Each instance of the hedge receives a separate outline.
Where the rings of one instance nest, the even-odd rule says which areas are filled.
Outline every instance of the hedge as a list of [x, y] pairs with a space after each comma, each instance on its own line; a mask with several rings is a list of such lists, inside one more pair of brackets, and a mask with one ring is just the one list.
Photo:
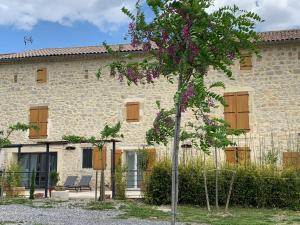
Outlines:
[[[222, 165], [219, 177], [219, 205], [225, 205], [228, 192], [233, 171], [236, 171], [236, 174], [230, 201], [231, 205], [258, 207], [272, 207], [285, 208], [300, 209], [300, 171], [292, 169], [280, 170], [277, 168], [270, 166], [261, 167], [253, 165], [236, 166]], [[190, 161], [186, 166], [179, 165], [179, 204], [206, 205], [203, 172], [204, 166], [198, 161]], [[145, 202], [158, 205], [165, 204], [170, 204], [171, 198], [171, 164], [169, 160], [165, 159], [156, 163], [152, 171], [147, 180], [145, 192]], [[205, 168], [207, 176], [207, 181], [210, 203], [215, 204], [215, 172], [212, 165], [207, 165]]]

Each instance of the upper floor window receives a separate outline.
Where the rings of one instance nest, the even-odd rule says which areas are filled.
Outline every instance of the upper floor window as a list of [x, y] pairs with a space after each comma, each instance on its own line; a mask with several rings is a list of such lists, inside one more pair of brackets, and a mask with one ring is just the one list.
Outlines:
[[230, 125], [230, 129], [235, 129], [250, 130], [249, 123], [249, 104], [248, 102], [249, 96], [248, 92], [229, 92], [231, 93], [226, 93], [224, 94], [224, 98], [227, 104], [227, 105], [224, 109], [224, 118], [226, 122]]
[[45, 68], [41, 68], [37, 70], [36, 82], [39, 83], [43, 83], [47, 82], [47, 69]]
[[32, 139], [42, 139], [47, 138], [47, 133], [48, 115], [48, 107], [46, 106], [41, 106], [39, 107], [32, 107], [30, 108], [30, 112], [29, 121], [31, 125], [35, 125], [40, 129], [35, 129], [31, 128], [29, 134], [29, 138]]
[[240, 63], [240, 70], [251, 70], [252, 68], [252, 55], [250, 54], [244, 54], [241, 56]]
[[129, 122], [138, 122], [140, 119], [140, 104], [137, 102], [128, 102], [126, 105], [126, 121]]

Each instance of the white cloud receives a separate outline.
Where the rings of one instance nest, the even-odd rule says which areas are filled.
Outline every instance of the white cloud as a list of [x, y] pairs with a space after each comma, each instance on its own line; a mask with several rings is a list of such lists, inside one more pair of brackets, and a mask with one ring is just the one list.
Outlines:
[[277, 30], [296, 28], [300, 28], [300, 0], [215, 0], [215, 7], [218, 7], [226, 5], [231, 5], [235, 4], [241, 8], [250, 11], [252, 11], [260, 15], [265, 22], [257, 26], [258, 31]]
[[80, 21], [88, 22], [95, 25], [104, 31], [111, 31], [116, 29], [120, 26], [127, 24], [129, 19], [120, 10], [123, 5], [132, 10], [135, 3], [135, 0], [49, 0], [0, 0], [0, 25], [7, 25], [12, 26], [18, 29], [29, 30], [33, 28], [39, 21], [57, 22], [63, 25], [72, 25], [73, 22]]
[[[56, 22], [65, 25], [71, 25], [77, 21], [84, 21], [93, 24], [103, 31], [111, 31], [116, 30], [120, 27], [128, 23], [128, 19], [120, 10], [121, 6], [125, 6], [132, 10], [136, 0], [0, 0], [0, 25], [7, 25], [12, 26], [18, 29], [30, 30], [40, 21], [45, 21]], [[258, 26], [258, 30], [273, 30], [295, 28], [300, 28], [300, 0], [215, 0], [215, 7], [235, 4], [244, 9], [253, 11], [259, 14], [266, 22]]]

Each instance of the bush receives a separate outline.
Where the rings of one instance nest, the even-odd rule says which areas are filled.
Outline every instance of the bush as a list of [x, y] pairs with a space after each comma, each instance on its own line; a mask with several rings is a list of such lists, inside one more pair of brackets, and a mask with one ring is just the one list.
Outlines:
[[[222, 165], [219, 177], [219, 205], [225, 205], [228, 193], [229, 187], [233, 172], [231, 171], [236, 171], [236, 175], [231, 196], [230, 203], [232, 205], [260, 207], [274, 207], [300, 209], [300, 171], [291, 169], [285, 170], [280, 170], [273, 166], [260, 167], [253, 165], [236, 166]], [[206, 205], [203, 172], [203, 165], [198, 161], [190, 161], [186, 166], [179, 165], [179, 193], [178, 200], [180, 204]], [[168, 160], [163, 160], [156, 163], [146, 185], [145, 194], [145, 200], [147, 203], [160, 205], [163, 204], [169, 204], [171, 200], [171, 162]], [[213, 166], [209, 164], [205, 166], [207, 177], [207, 181], [210, 203], [215, 204], [215, 172]]]

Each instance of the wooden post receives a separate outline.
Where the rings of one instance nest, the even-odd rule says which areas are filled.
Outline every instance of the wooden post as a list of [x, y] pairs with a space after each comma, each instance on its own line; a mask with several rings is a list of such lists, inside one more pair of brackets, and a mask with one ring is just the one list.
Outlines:
[[229, 203], [232, 191], [234, 181], [236, 173], [236, 171], [234, 171], [231, 179], [230, 186], [228, 194], [226, 203], [225, 212], [226, 212], [228, 211]]
[[48, 198], [49, 182], [49, 169], [50, 171], [49, 155], [50, 143], [46, 143], [46, 177], [45, 192], [45, 198]]
[[217, 149], [215, 146], [215, 159], [216, 169], [216, 173], [215, 188], [215, 203], [216, 209], [219, 209], [218, 200], [218, 179], [219, 175], [218, 162], [217, 153]]
[[207, 181], [206, 172], [205, 165], [204, 167], [203, 173], [204, 181], [205, 192], [206, 198], [207, 208], [209, 212], [211, 211], [210, 207], [209, 198], [207, 186]]
[[97, 198], [98, 190], [98, 170], [96, 170], [96, 175], [95, 188], [95, 203], [97, 201], [98, 197]]
[[111, 162], [112, 160], [111, 165], [111, 170], [112, 186], [112, 199], [115, 199], [115, 194], [116, 196], [115, 189], [115, 160], [116, 144], [114, 140], [113, 142], [112, 157], [110, 158], [112, 158]]
[[105, 175], [104, 170], [101, 170], [101, 177], [100, 192], [100, 199], [101, 201], [105, 201]]
[[0, 174], [0, 183], [1, 181], [0, 188], [0, 198], [2, 201], [3, 195], [3, 193], [4, 189], [3, 191], [4, 187], [4, 172], [1, 171]]

